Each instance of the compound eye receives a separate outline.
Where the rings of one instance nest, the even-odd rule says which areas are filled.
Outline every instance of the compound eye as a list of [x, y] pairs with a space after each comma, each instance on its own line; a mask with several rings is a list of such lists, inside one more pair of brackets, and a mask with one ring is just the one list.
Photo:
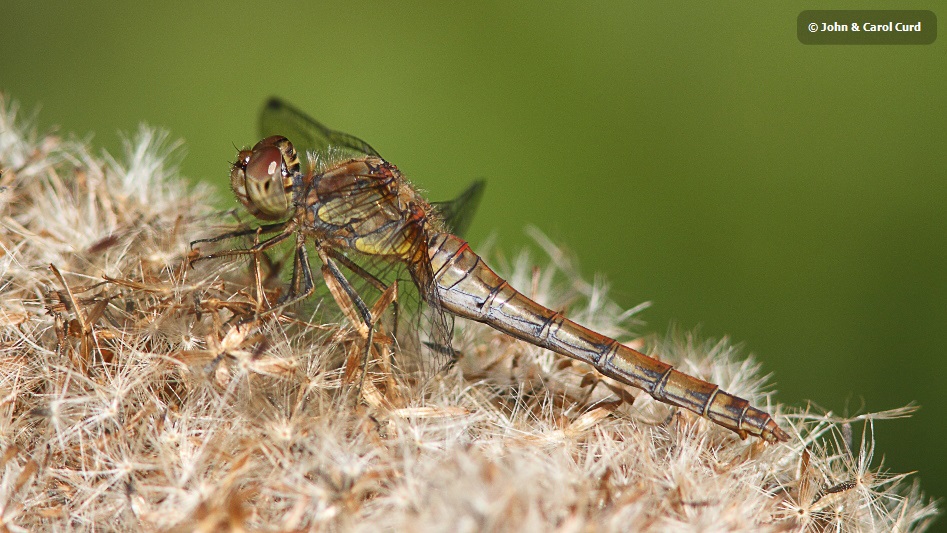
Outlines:
[[289, 214], [291, 205], [289, 192], [285, 189], [284, 178], [284, 161], [280, 149], [272, 145], [258, 143], [246, 163], [244, 185], [248, 201], [247, 205], [253, 214], [259, 218], [267, 220], [278, 220]]
[[267, 180], [276, 181], [281, 188], [282, 184], [282, 155], [279, 149], [274, 146], [256, 147], [246, 162], [246, 174], [249, 179], [262, 181]]

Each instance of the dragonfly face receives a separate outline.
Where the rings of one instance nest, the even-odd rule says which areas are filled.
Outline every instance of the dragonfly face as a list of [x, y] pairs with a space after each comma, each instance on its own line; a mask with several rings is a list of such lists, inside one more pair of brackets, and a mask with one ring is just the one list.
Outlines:
[[289, 140], [281, 136], [271, 136], [258, 142], [251, 150], [241, 150], [231, 170], [231, 186], [239, 201], [256, 217], [263, 220], [283, 220], [290, 214], [292, 207], [292, 197], [293, 179], [299, 172], [300, 165], [296, 151]]

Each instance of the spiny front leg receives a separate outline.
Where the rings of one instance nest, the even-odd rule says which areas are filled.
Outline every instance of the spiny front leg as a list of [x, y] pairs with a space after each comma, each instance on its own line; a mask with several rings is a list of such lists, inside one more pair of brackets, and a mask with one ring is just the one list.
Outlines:
[[280, 223], [263, 225], [256, 228], [245, 228], [221, 234], [213, 237], [195, 240], [190, 242], [190, 246], [193, 250], [194, 245], [200, 243], [212, 243], [233, 238], [251, 235], [255, 233], [272, 233], [278, 231], [282, 231], [288, 222], [282, 222]]
[[[190, 260], [191, 265], [199, 261], [227, 257], [243, 255], [254, 255], [266, 250], [282, 242], [295, 233], [296, 229], [296, 223], [292, 220], [282, 224], [261, 227], [259, 231], [265, 234], [269, 230], [278, 230], [281, 232], [276, 235], [245, 249], [241, 248], [220, 251], [205, 255]], [[235, 236], [248, 235], [257, 233], [258, 229], [253, 230], [230, 233], [210, 239], [192, 241], [191, 245], [201, 242], [214, 242]]]

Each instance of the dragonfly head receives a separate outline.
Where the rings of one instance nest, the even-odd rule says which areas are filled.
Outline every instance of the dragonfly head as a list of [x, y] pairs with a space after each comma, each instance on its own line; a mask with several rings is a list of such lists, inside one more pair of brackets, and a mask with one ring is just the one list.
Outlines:
[[255, 217], [265, 220], [282, 220], [289, 214], [292, 207], [292, 196], [293, 176], [299, 172], [300, 165], [297, 154], [291, 142], [283, 136], [272, 136], [258, 142], [252, 149], [241, 150], [231, 170], [231, 186], [238, 199]]

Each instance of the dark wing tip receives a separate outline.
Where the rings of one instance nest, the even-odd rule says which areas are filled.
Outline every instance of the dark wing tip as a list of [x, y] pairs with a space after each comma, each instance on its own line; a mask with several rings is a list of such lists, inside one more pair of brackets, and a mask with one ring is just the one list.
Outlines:
[[478, 200], [482, 194], [485, 188], [486, 184], [486, 179], [480, 178], [472, 183], [467, 189], [466, 193], [472, 195], [470, 196]]
[[274, 96], [268, 99], [265, 105], [265, 109], [277, 110], [286, 106], [282, 99]]

